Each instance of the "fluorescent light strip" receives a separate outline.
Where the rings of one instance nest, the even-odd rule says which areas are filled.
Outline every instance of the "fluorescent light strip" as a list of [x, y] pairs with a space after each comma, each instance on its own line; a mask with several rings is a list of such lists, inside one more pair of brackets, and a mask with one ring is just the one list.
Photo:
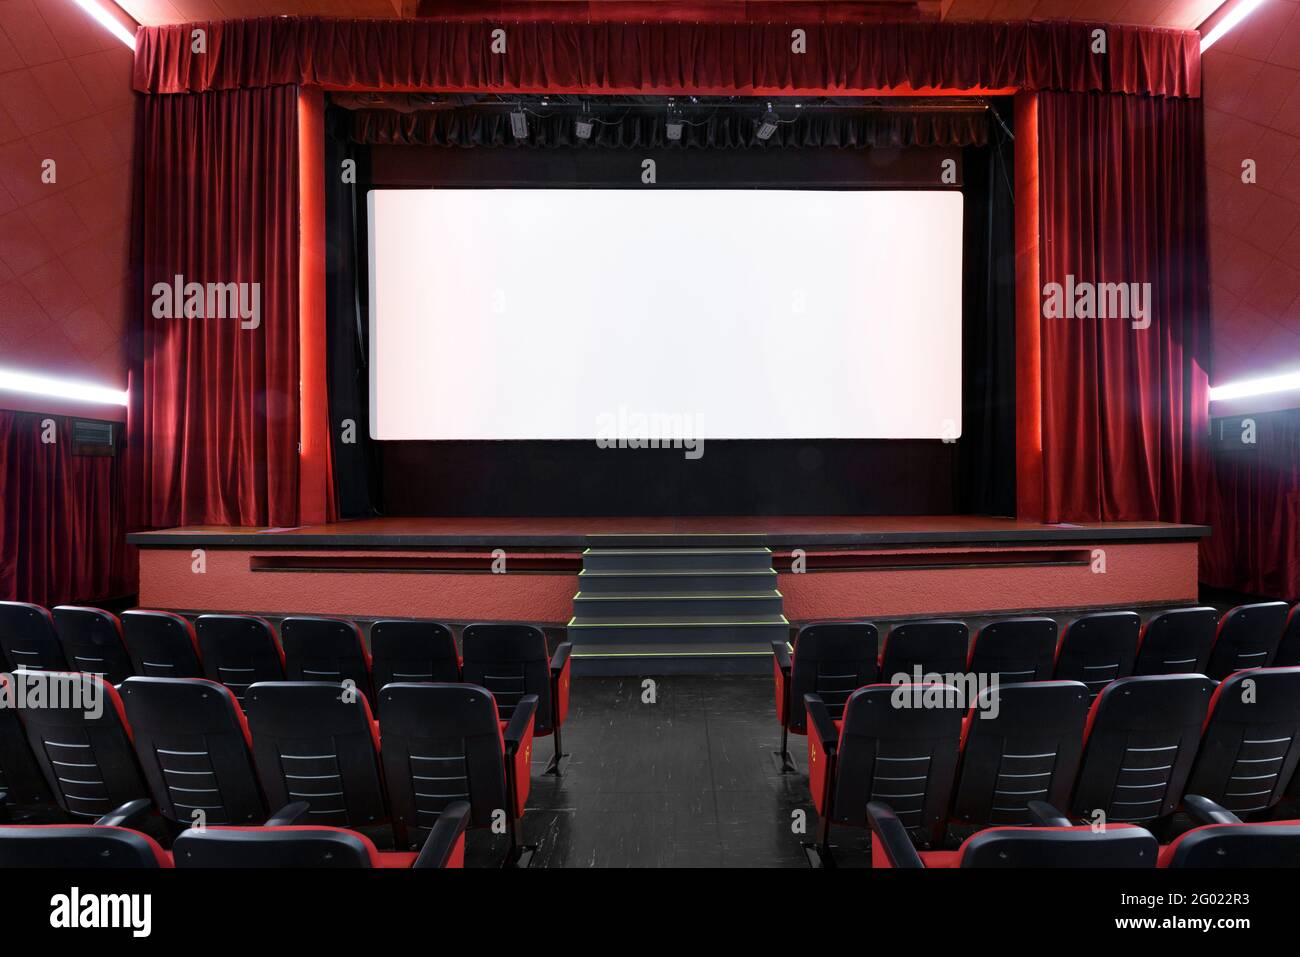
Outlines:
[[134, 51], [135, 47], [135, 39], [133, 34], [121, 23], [110, 14], [97, 0], [73, 0], [77, 5], [106, 29]]
[[1214, 401], [1243, 398], [1300, 389], [1300, 371], [1290, 373], [1253, 379], [1210, 388], [1209, 398]]
[[0, 369], [0, 390], [104, 404], [126, 406], [128, 402], [128, 392], [91, 384], [8, 370]]
[[1200, 51], [1204, 52], [1236, 26], [1262, 4], [1265, 0], [1242, 0], [1201, 40]]

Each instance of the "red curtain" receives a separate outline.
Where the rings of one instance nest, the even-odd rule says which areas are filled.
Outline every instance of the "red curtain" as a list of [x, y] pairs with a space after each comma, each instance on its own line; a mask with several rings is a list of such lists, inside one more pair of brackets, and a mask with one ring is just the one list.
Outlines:
[[125, 542], [122, 456], [74, 456], [70, 417], [0, 410], [0, 599], [26, 601], [47, 605], [93, 601], [136, 592], [136, 568]]
[[[131, 521], [133, 527], [197, 524], [295, 525], [298, 517], [299, 351], [297, 92], [292, 86], [145, 98], [142, 105], [137, 210], [143, 299], [129, 429], [133, 468]], [[257, 328], [232, 318], [171, 318], [155, 315], [157, 282], [173, 286], [178, 275], [184, 283], [242, 283], [250, 306], [255, 283], [261, 300]], [[179, 303], [172, 302], [170, 315], [181, 315]]]
[[1300, 409], [1255, 415], [1257, 451], [1216, 452], [1214, 463], [1215, 496], [1214, 532], [1202, 549], [1202, 579], [1210, 584], [1254, 594], [1293, 600], [1300, 598]]
[[1039, 96], [1041, 283], [1068, 286], [1071, 275], [1077, 283], [1150, 284], [1149, 327], [1141, 330], [1124, 318], [1043, 318], [1041, 324], [1042, 431], [1045, 521], [1199, 520], [1202, 516], [1207, 463], [1208, 309], [1206, 202], [1201, 102], [1187, 100], [1111, 95], [1046, 93]]
[[[290, 84], [318, 85], [335, 89], [423, 89], [558, 92], [748, 92], [823, 93], [894, 88], [999, 89], [1102, 91], [1195, 97], [1200, 95], [1200, 37], [1196, 32], [1104, 24], [1106, 53], [1093, 53], [1095, 24], [1046, 22], [823, 22], [817, 13], [778, 22], [739, 22], [716, 16], [687, 22], [581, 20], [497, 19], [483, 14], [412, 21], [285, 17], [147, 27], [137, 32], [134, 84], [140, 92], [171, 93]], [[492, 30], [506, 28], [506, 53], [492, 52]], [[792, 53], [792, 29], [806, 31], [806, 53]], [[203, 29], [207, 50], [194, 53], [193, 30]]]

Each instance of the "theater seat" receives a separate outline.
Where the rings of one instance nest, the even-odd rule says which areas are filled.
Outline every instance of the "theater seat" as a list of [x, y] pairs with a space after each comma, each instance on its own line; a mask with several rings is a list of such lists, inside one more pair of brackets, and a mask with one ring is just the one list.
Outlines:
[[383, 760], [394, 820], [405, 828], [410, 846], [417, 846], [421, 834], [435, 827], [457, 802], [467, 801], [470, 806], [469, 827], [492, 827], [500, 810], [505, 812], [509, 844], [505, 860], [508, 865], [527, 866], [534, 850], [523, 842], [522, 824], [530, 783], [530, 763], [537, 697], [530, 694], [519, 699], [503, 731], [496, 701], [486, 688], [471, 684], [427, 683], [390, 683], [379, 692], [379, 714], [383, 745]]
[[815, 693], [821, 698], [833, 720], [840, 720], [849, 695], [858, 688], [876, 682], [878, 667], [878, 631], [873, 624], [866, 622], [827, 622], [806, 624], [796, 631], [793, 655], [783, 641], [773, 642], [777, 718], [782, 730], [781, 751], [784, 770], [794, 770], [788, 751], [788, 733], [806, 734], [807, 719], [803, 706], [804, 694]]
[[1160, 851], [1159, 866], [1179, 868], [1300, 868], [1300, 820], [1271, 821], [1247, 824], [1231, 812], [1205, 797], [1197, 794], [1188, 794], [1185, 799], [1185, 811], [1200, 825], [1184, 833]]
[[196, 629], [204, 670], [204, 677], [228, 686], [242, 703], [247, 687], [257, 682], [280, 681], [284, 679], [284, 655], [270, 623], [260, 617], [239, 615], [204, 615], [197, 618]]
[[536, 696], [538, 700], [534, 728], [535, 736], [554, 735], [554, 753], [545, 773], [559, 775], [563, 758], [561, 732], [568, 710], [571, 642], [560, 643], [549, 660], [545, 635], [540, 628], [528, 625], [499, 624], [473, 624], [466, 627], [462, 635], [463, 681], [487, 688], [495, 698], [502, 720], [509, 720], [518, 701], [525, 696]]
[[1279, 667], [1300, 666], [1300, 602], [1290, 609], [1286, 620], [1277, 653], [1274, 658], [1273, 665]]
[[1215, 684], [1203, 675], [1174, 674], [1121, 678], [1106, 686], [1092, 703], [1085, 731], [1083, 756], [1070, 811], [1078, 818], [1096, 822], [1100, 811], [1106, 823], [1143, 823], [1170, 814], [1176, 809], [1196, 755], [1201, 730]]
[[40, 605], [0, 600], [0, 650], [3, 654], [7, 672], [21, 669], [65, 672], [69, 670], [50, 612]]
[[[1091, 700], [1084, 684], [1074, 681], [1045, 681], [998, 686], [995, 700], [991, 690], [982, 694], [979, 707], [973, 708], [965, 720], [952, 819], [963, 824], [982, 827], [1032, 824], [1028, 803], [1039, 800], [1058, 806], [1067, 806], [1080, 761], [1084, 728]], [[996, 701], [996, 714], [989, 706]]]
[[1057, 643], [1057, 625], [1053, 619], [1044, 617], [1023, 617], [992, 622], [977, 631], [966, 670], [975, 675], [998, 675], [999, 683], [1017, 683], [1045, 680], [1051, 677]]
[[177, 837], [173, 847], [173, 857], [178, 868], [461, 868], [464, 860], [464, 837], [470, 814], [470, 805], [464, 801], [451, 804], [446, 808], [418, 853], [379, 851], [371, 840], [363, 834], [341, 828], [295, 824], [307, 805], [299, 803], [283, 809], [264, 827], [214, 827], [187, 830]]
[[1218, 613], [1214, 608], [1205, 606], [1171, 610], [1153, 616], [1141, 630], [1133, 675], [1202, 674], [1206, 672], [1211, 649], [1214, 643]]
[[1090, 697], [1094, 699], [1107, 684], [1114, 680], [1131, 675], [1135, 666], [1141, 623], [1139, 615], [1131, 611], [1113, 611], [1084, 615], [1074, 620], [1066, 627], [1056, 654], [1055, 679], [1081, 681], [1089, 688]]
[[905, 824], [915, 840], [935, 846], [941, 840], [955, 776], [962, 728], [967, 709], [949, 685], [895, 685], [877, 684], [858, 689], [848, 698], [842, 722], [834, 722], [823, 701], [814, 693], [804, 696], [808, 716], [809, 782], [819, 819], [817, 842], [804, 847], [813, 866], [833, 866], [829, 841], [831, 824], [867, 828], [867, 803], [876, 799], [888, 805]]
[[168, 612], [148, 610], [131, 610], [124, 613], [121, 618], [124, 642], [136, 674], [146, 676], [180, 678], [198, 678], [203, 676], [197, 639], [193, 625], [185, 617]]
[[163, 817], [182, 825], [219, 825], [261, 822], [268, 815], [250, 755], [251, 739], [243, 712], [229, 687], [199, 678], [156, 678], [136, 676], [128, 679], [118, 688], [132, 731], [135, 750], [155, 803]]
[[171, 868], [171, 858], [154, 839], [133, 829], [148, 813], [150, 806], [148, 800], [137, 800], [123, 805], [90, 824], [24, 825], [0, 826], [0, 868], [115, 869], [138, 868]]
[[149, 791], [139, 768], [131, 740], [131, 733], [118, 692], [113, 686], [97, 676], [81, 673], [48, 673], [28, 679], [48, 681], [46, 707], [23, 709], [22, 717], [31, 748], [62, 809], [71, 816], [96, 819], [128, 802], [149, 797]]
[[388, 819], [379, 760], [380, 743], [377, 726], [365, 695], [331, 682], [259, 682], [248, 689], [243, 704], [251, 733], [255, 766], [269, 807], [283, 807], [296, 802], [309, 803], [304, 820], [312, 824], [354, 828], [379, 824]]
[[381, 620], [373, 623], [369, 631], [374, 682], [377, 691], [392, 682], [460, 682], [460, 660], [451, 630], [445, 625], [433, 621], [413, 620]]
[[55, 803], [53, 795], [34, 757], [16, 707], [19, 703], [14, 682], [19, 679], [0, 673], [0, 692], [8, 704], [0, 709], [0, 791], [6, 795], [6, 804], [17, 807], [51, 805]]
[[866, 807], [872, 834], [872, 868], [1150, 868], [1156, 866], [1160, 850], [1156, 838], [1143, 828], [1129, 824], [1115, 824], [1097, 831], [1089, 825], [1074, 826], [1056, 809], [1035, 801], [1033, 811], [1041, 823], [1036, 826], [990, 828], [968, 837], [956, 851], [917, 851], [908, 836], [906, 829], [888, 805], [873, 801]]
[[1236, 671], [1248, 668], [1267, 667], [1273, 662], [1287, 617], [1288, 607], [1285, 602], [1266, 602], [1237, 606], [1230, 610], [1219, 623], [1206, 672], [1209, 677], [1219, 681]]
[[892, 627], [884, 643], [879, 677], [882, 682], [892, 682], [898, 674], [905, 675], [908, 682], [915, 681], [918, 667], [921, 674], [953, 675], [965, 673], [969, 654], [969, 632], [965, 622], [950, 620], [930, 620], [905, 623]]
[[291, 681], [350, 681], [370, 699], [374, 697], [371, 682], [371, 661], [360, 629], [351, 621], [317, 617], [288, 617], [280, 623], [280, 636], [285, 658], [285, 677]]
[[65, 657], [73, 670], [97, 674], [116, 686], [135, 672], [123, 642], [122, 627], [116, 616], [97, 608], [74, 606], [57, 606], [51, 611]]
[[1186, 791], [1205, 797], [1237, 815], [1258, 814], [1279, 803], [1300, 761], [1300, 667], [1245, 670], [1233, 673], [1216, 687], [1202, 729], [1200, 746]]

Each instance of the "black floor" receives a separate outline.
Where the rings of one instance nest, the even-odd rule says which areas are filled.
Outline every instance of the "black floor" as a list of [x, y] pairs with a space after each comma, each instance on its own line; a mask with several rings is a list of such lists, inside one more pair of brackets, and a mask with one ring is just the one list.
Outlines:
[[[806, 779], [807, 739], [792, 735], [789, 748], [800, 771], [782, 775], [776, 755], [781, 736], [775, 715], [772, 677], [716, 676], [637, 678], [575, 678], [563, 740], [568, 757], [561, 779], [542, 775], [554, 749], [549, 737], [534, 742], [532, 787], [524, 820], [525, 841], [539, 846], [532, 867], [808, 867], [800, 845], [815, 832], [817, 821]], [[500, 860], [505, 841], [481, 830], [468, 835], [466, 866], [491, 866]], [[842, 866], [866, 866], [867, 834], [844, 829], [835, 833], [837, 860]], [[794, 830], [801, 819], [807, 836]]]

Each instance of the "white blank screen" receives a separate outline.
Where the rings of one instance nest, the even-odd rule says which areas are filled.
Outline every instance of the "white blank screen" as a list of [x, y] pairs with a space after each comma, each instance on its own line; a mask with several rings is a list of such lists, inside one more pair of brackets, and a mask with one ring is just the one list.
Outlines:
[[954, 438], [961, 423], [961, 263], [963, 199], [958, 192], [646, 189], [468, 189], [370, 191], [370, 433], [378, 440], [483, 440], [593, 439], [608, 434], [608, 423], [654, 416], [661, 425], [679, 421], [685, 438], [709, 439], [805, 439]]

